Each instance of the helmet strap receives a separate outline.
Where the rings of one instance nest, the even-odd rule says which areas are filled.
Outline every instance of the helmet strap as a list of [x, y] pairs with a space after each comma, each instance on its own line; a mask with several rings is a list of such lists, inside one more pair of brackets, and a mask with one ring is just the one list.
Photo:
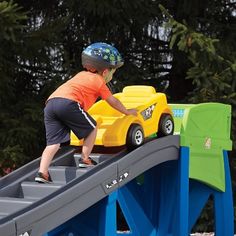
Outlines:
[[112, 80], [113, 76], [114, 72], [115, 74], [116, 69], [105, 69], [102, 74], [103, 77], [106, 83], [110, 82]]

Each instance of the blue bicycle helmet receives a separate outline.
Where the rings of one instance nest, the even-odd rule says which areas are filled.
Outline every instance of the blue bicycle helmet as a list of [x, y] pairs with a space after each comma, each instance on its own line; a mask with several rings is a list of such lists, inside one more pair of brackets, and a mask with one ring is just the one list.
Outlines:
[[104, 70], [105, 69], [116, 69], [120, 67], [124, 64], [124, 62], [120, 54], [116, 48], [106, 43], [98, 42], [100, 43], [95, 43], [90, 45], [82, 51], [82, 63], [83, 67], [90, 71], [95, 72], [95, 71], [100, 72]]

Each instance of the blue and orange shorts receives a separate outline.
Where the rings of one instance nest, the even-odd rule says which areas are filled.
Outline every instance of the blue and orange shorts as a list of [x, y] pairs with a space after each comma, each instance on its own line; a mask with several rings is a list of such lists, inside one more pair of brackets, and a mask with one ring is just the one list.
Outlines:
[[61, 144], [66, 143], [70, 141], [70, 131], [72, 130], [75, 135], [80, 139], [85, 138], [94, 130], [96, 126], [96, 122], [87, 112], [83, 110], [79, 103], [68, 99], [62, 98], [53, 98], [48, 100], [44, 109], [44, 119], [46, 134], [47, 145], [57, 144]]

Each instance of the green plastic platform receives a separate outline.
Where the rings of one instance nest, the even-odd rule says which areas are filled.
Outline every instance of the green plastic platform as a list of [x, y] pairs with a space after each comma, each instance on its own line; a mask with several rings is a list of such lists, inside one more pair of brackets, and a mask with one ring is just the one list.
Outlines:
[[175, 125], [175, 133], [179, 133], [181, 138], [180, 139], [181, 146], [188, 146], [190, 149], [189, 178], [195, 179], [205, 183], [212, 187], [224, 192], [225, 190], [225, 170], [222, 150], [232, 150], [232, 142], [230, 139], [231, 117], [231, 106], [219, 103], [203, 103], [195, 105], [181, 104], [171, 104], [174, 115]]

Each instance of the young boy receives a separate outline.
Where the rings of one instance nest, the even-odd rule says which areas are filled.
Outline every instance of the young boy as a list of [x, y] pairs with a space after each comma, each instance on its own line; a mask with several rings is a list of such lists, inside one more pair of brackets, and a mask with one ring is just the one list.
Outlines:
[[94, 43], [87, 47], [82, 53], [82, 64], [86, 71], [79, 72], [74, 77], [63, 84], [53, 92], [47, 101], [44, 110], [44, 120], [46, 132], [47, 145], [42, 154], [39, 171], [35, 178], [35, 182], [48, 183], [52, 182], [48, 169], [51, 162], [54, 156], [59, 149], [61, 144], [70, 141], [70, 131], [72, 130], [79, 139], [84, 139], [82, 150], [80, 163], [79, 166], [84, 167], [97, 164], [89, 156], [93, 148], [96, 137], [97, 129], [95, 120], [86, 111], [94, 104], [98, 97], [105, 100], [114, 108], [126, 115], [137, 115], [137, 111], [134, 109], [126, 109], [122, 103], [112, 95], [106, 84], [111, 80], [116, 69], [123, 65], [122, 57], [116, 48], [106, 43]]

